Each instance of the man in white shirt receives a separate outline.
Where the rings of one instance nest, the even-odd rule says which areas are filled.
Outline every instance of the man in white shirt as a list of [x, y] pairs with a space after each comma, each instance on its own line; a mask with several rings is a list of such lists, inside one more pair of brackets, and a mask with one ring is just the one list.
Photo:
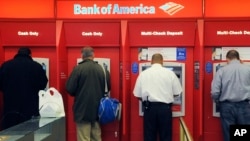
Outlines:
[[144, 111], [144, 141], [157, 141], [157, 135], [159, 132], [160, 141], [172, 141], [172, 110], [171, 108], [174, 101], [174, 96], [179, 96], [182, 91], [182, 87], [178, 78], [174, 72], [162, 66], [163, 64], [163, 56], [159, 53], [152, 55], [151, 67], [140, 73], [136, 81], [135, 87], [133, 92], [135, 97], [137, 97], [143, 101]]

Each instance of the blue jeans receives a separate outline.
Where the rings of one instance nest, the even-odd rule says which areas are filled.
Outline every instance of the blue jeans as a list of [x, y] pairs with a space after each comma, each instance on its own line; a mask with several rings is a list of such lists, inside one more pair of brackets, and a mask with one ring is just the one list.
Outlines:
[[234, 125], [239, 124], [237, 125], [246, 124], [250, 124], [250, 103], [247, 101], [244, 101], [240, 102], [221, 102], [219, 103], [220, 111], [220, 116], [222, 125], [224, 141], [230, 141], [230, 125]]

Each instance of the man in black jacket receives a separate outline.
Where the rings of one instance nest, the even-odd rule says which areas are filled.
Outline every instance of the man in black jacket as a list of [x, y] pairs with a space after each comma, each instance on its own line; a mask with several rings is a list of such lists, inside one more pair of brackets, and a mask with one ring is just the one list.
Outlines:
[[2, 125], [2, 129], [5, 129], [30, 119], [35, 116], [39, 116], [39, 99], [38, 94], [39, 90], [45, 89], [48, 81], [46, 73], [40, 64], [34, 61], [31, 56], [31, 49], [23, 47], [18, 50], [18, 53], [14, 57], [14, 58], [3, 63], [0, 69], [0, 89], [3, 93], [3, 103], [4, 101], [3, 110]]
[[[66, 89], [70, 95], [74, 97], [73, 111], [74, 115], [74, 121], [76, 122], [77, 130], [77, 141], [101, 141], [101, 131], [100, 126], [98, 120], [98, 107], [101, 99], [104, 95], [105, 91], [105, 77], [104, 68], [94, 61], [94, 52], [92, 47], [84, 47], [82, 50], [82, 57], [83, 61], [78, 64], [73, 70], [68, 79], [66, 83]], [[110, 88], [109, 74], [106, 70], [106, 77], [107, 79], [108, 91]]]

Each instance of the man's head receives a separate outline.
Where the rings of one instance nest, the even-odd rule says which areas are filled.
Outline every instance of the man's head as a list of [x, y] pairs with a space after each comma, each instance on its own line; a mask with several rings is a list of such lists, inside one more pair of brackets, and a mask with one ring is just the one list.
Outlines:
[[20, 49], [19, 47], [18, 54], [27, 55], [31, 55], [31, 50], [27, 47], [21, 47]]
[[240, 60], [240, 57], [238, 51], [234, 50], [229, 50], [226, 55], [226, 57], [228, 61], [234, 60], [237, 59], [235, 60]]
[[82, 55], [82, 59], [93, 59], [94, 57], [94, 51], [92, 47], [87, 46], [81, 49], [83, 50], [81, 51]]
[[163, 56], [159, 53], [157, 53], [153, 55], [151, 60], [151, 64], [153, 64], [157, 63], [163, 65]]

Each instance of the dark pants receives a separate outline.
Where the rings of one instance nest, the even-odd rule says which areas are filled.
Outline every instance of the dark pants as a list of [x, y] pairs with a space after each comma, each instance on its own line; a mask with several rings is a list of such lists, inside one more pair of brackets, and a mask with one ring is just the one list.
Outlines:
[[230, 141], [230, 125], [241, 124], [250, 124], [250, 103], [247, 101], [244, 101], [240, 102], [220, 102], [219, 104], [221, 120], [223, 132], [224, 141]]
[[149, 108], [146, 110], [144, 110], [144, 141], [156, 141], [158, 133], [159, 133], [159, 135], [160, 141], [172, 141], [172, 113], [171, 104], [168, 104], [156, 102], [151, 102]]

